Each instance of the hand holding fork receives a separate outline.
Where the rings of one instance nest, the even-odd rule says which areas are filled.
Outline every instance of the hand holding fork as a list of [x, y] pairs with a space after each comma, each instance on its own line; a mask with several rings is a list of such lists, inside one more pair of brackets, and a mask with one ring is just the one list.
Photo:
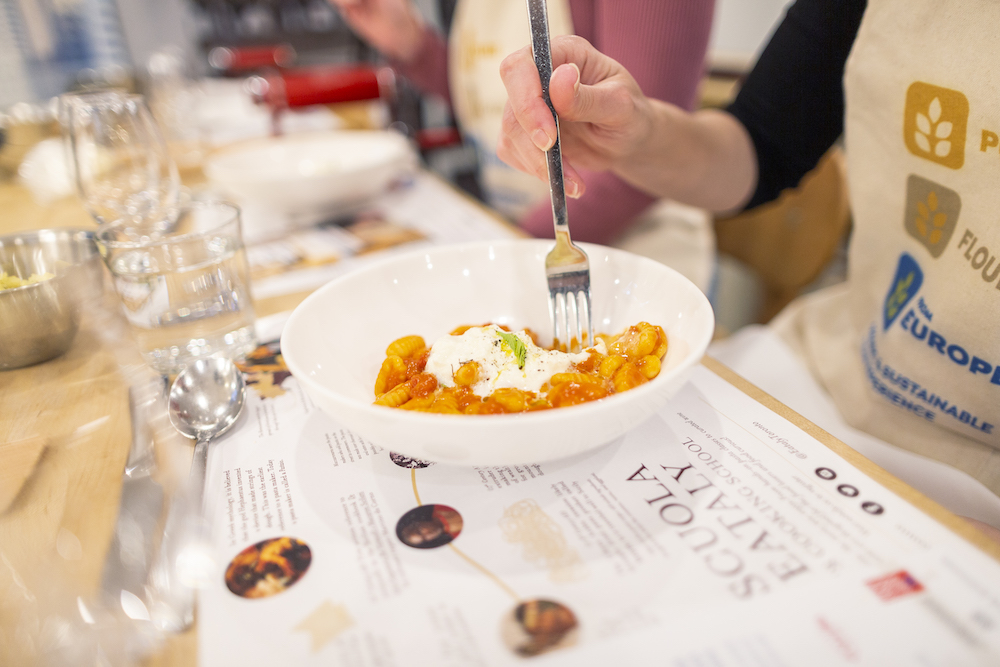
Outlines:
[[532, 53], [541, 82], [543, 97], [553, 115], [556, 125], [556, 139], [546, 154], [550, 193], [552, 201], [556, 244], [546, 257], [545, 263], [549, 292], [549, 306], [553, 329], [553, 346], [573, 350], [594, 344], [591, 307], [589, 261], [585, 252], [572, 242], [568, 225], [565, 190], [559, 133], [559, 120], [549, 97], [549, 83], [552, 71], [546, 0], [526, 0], [531, 28]]

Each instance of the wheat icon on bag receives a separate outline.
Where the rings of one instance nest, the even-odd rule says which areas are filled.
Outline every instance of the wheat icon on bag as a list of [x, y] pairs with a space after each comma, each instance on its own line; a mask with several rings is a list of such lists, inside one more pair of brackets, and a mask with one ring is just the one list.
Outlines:
[[914, 134], [914, 141], [921, 150], [939, 157], [945, 157], [950, 153], [952, 145], [950, 138], [953, 130], [953, 123], [946, 120], [941, 120], [942, 106], [938, 97], [934, 97], [930, 103], [926, 114], [920, 112], [916, 112], [916, 130]]
[[936, 245], [941, 239], [948, 217], [946, 213], [938, 210], [939, 204], [937, 193], [932, 190], [925, 201], [917, 202], [917, 215], [915, 221], [915, 227], [932, 245]]

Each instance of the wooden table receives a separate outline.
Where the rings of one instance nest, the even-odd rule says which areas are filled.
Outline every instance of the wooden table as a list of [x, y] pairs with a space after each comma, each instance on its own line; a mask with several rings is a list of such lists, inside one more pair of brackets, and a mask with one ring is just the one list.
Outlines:
[[[62, 357], [33, 367], [0, 373], [0, 544], [0, 664], [29, 664], [47, 613], [74, 613], [75, 600], [95, 595], [117, 515], [123, 469], [131, 438], [128, 398], [128, 385], [144, 366], [128, 336], [113, 293], [107, 289], [104, 307], [88, 315], [71, 349]], [[759, 400], [798, 423], [876, 479], [994, 555], [1000, 556], [998, 545], [961, 520], [909, 488], [712, 360], [704, 363]], [[51, 227], [96, 228], [76, 198], [71, 196], [48, 206], [39, 206], [22, 186], [0, 182], [0, 234]], [[194, 630], [171, 638], [146, 663], [151, 666], [193, 665], [196, 661], [197, 638]], [[257, 301], [257, 314], [262, 316], [291, 309], [307, 295], [303, 292]]]

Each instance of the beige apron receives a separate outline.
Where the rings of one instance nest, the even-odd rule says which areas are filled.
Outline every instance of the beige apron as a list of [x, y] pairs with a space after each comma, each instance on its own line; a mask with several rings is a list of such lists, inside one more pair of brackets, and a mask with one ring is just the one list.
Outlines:
[[1000, 25], [1000, 5], [993, 0], [870, 0], [844, 75], [847, 100], [845, 138], [854, 229], [850, 244], [848, 283], [801, 298], [776, 320], [775, 328], [802, 353], [849, 423], [896, 445], [962, 468], [1000, 494], [1000, 209], [1000, 79], [995, 74], [1000, 52], [995, 26]]
[[[535, 178], [509, 167], [498, 159], [495, 152], [501, 126], [503, 109], [508, 95], [499, 74], [500, 63], [507, 55], [531, 43], [525, 0], [463, 0], [457, 5], [449, 38], [449, 72], [451, 96], [457, 119], [465, 137], [474, 144], [479, 155], [481, 182], [489, 204], [512, 219], [519, 219], [531, 205], [547, 194], [547, 185]], [[550, 34], [554, 36], [573, 33], [568, 0], [549, 0], [548, 5]]]

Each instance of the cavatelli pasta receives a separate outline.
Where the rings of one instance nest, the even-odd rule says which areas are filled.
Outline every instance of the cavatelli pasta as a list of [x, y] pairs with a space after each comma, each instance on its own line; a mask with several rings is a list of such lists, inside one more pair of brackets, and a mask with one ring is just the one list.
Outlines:
[[622, 365], [625, 361], [624, 357], [616, 355], [609, 355], [602, 360], [598, 368], [598, 374], [602, 377], [607, 378], [611, 378], [614, 374]]
[[394, 341], [386, 348], [386, 356], [398, 356], [402, 358], [412, 357], [426, 347], [425, 341], [422, 337], [415, 335], [405, 336]]
[[627, 329], [611, 346], [610, 352], [623, 356], [630, 360], [634, 360], [652, 354], [659, 344], [659, 334], [653, 326], [644, 321]]
[[659, 374], [661, 366], [660, 358], [654, 355], [644, 356], [636, 362], [636, 365], [644, 377], [648, 380], [655, 378]]
[[495, 390], [490, 398], [498, 403], [503, 408], [505, 412], [522, 412], [526, 410], [527, 402], [525, 392], [511, 388], [504, 388]]
[[612, 380], [615, 393], [620, 393], [627, 391], [636, 387], [649, 380], [641, 373], [637, 365], [632, 362], [627, 362], [613, 375]]
[[[480, 396], [473, 392], [474, 386], [484, 378], [484, 369], [475, 358], [455, 363], [450, 372], [452, 383], [438, 382], [441, 372], [437, 376], [425, 370], [430, 350], [422, 337], [415, 335], [398, 338], [389, 344], [375, 383], [376, 404], [415, 411], [449, 414], [478, 414], [482, 415], [516, 413], [570, 406], [600, 399], [635, 388], [657, 377], [661, 370], [661, 361], [668, 351], [668, 338], [662, 327], [645, 322], [640, 322], [617, 335], [597, 334], [595, 340], [603, 341], [603, 347], [591, 348], [586, 359], [576, 359], [566, 371], [553, 373], [537, 392], [511, 387], [496, 388], [488, 395]], [[478, 325], [464, 325], [455, 328], [450, 335], [459, 336]], [[533, 343], [537, 346], [537, 335], [526, 330]], [[502, 332], [511, 332], [506, 326], [500, 326]]]
[[376, 399], [375, 404], [390, 407], [402, 407], [411, 397], [410, 388], [404, 383], [399, 385], [384, 393]]
[[407, 379], [407, 368], [402, 358], [397, 355], [389, 355], [383, 362], [375, 383], [375, 394], [380, 395], [395, 387]]
[[475, 361], [468, 361], [455, 371], [454, 376], [455, 383], [460, 386], [472, 386], [477, 382], [480, 374], [480, 365]]

